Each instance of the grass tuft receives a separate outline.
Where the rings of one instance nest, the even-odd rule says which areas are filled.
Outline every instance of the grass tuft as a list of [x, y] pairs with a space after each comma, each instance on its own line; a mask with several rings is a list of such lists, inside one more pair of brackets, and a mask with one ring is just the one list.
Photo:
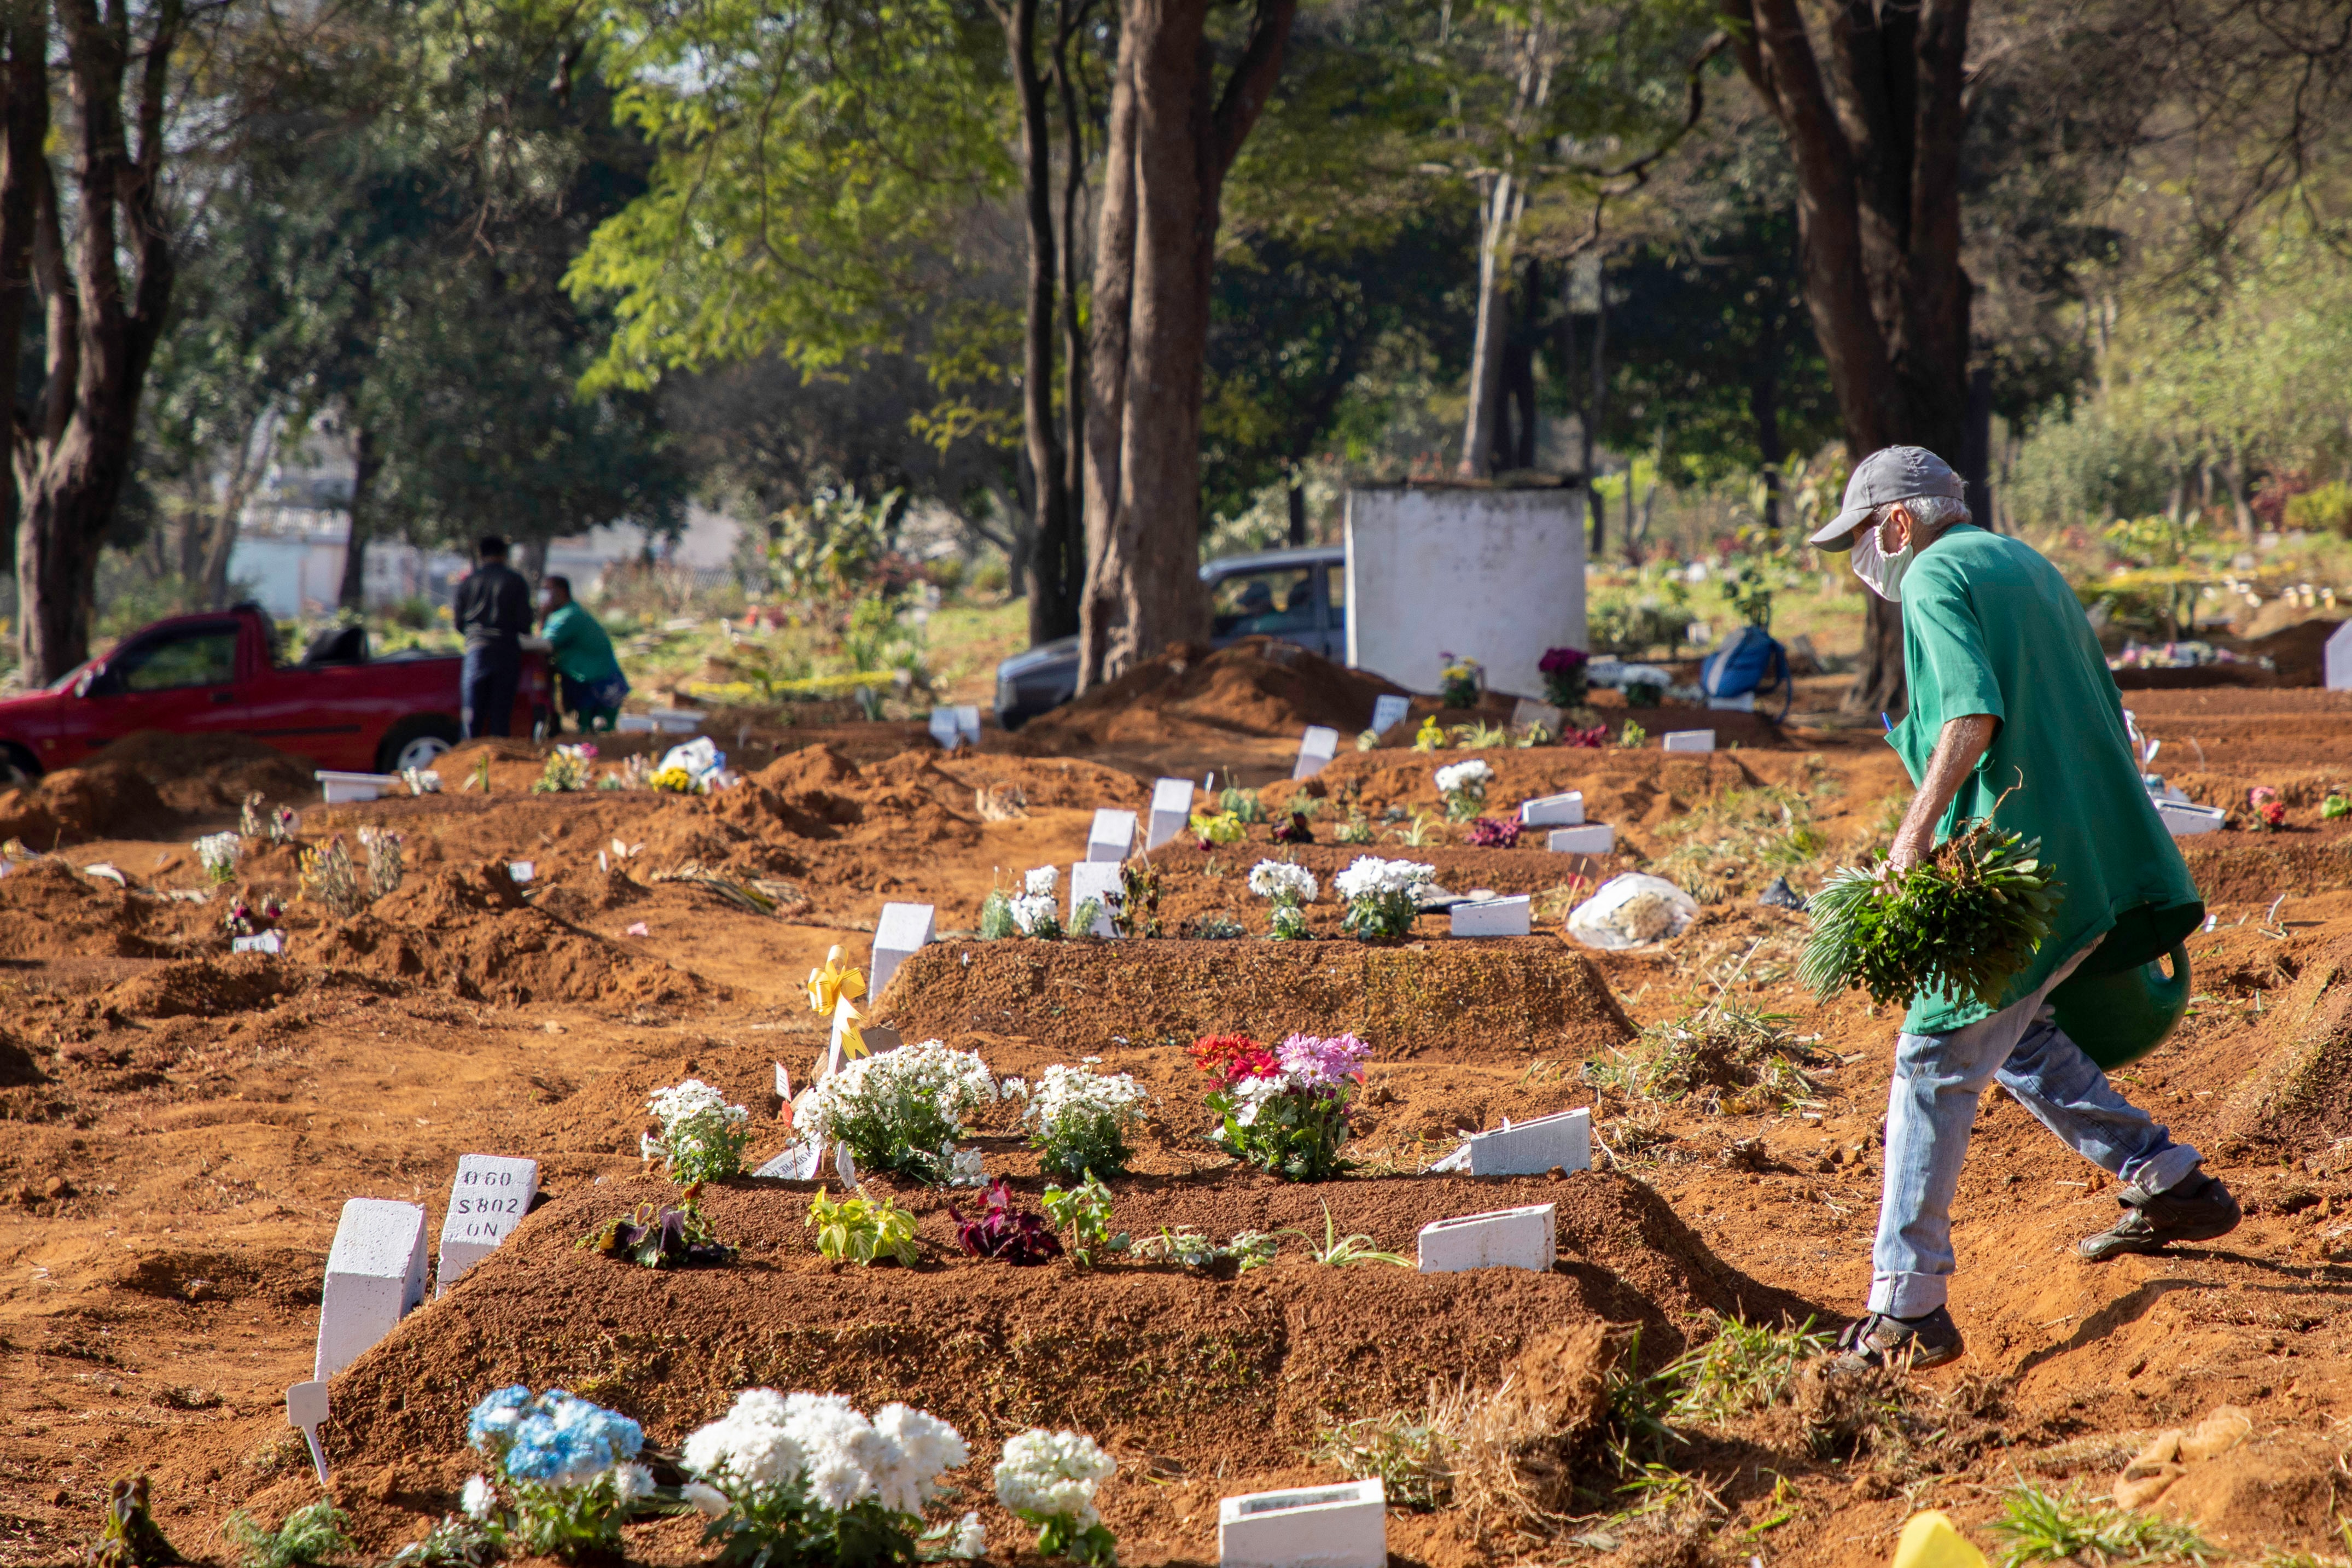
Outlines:
[[1657, 1375], [1675, 1387], [1667, 1411], [1674, 1421], [1717, 1424], [1769, 1406], [1784, 1396], [1802, 1363], [1830, 1351], [1835, 1336], [1814, 1328], [1812, 1318], [1793, 1328], [1762, 1325], [1715, 1316], [1716, 1333], [1705, 1343], [1688, 1352]]
[[353, 1543], [344, 1531], [351, 1520], [330, 1500], [322, 1500], [290, 1512], [275, 1531], [264, 1529], [242, 1511], [231, 1514], [225, 1531], [236, 1545], [241, 1568], [313, 1568], [331, 1557], [352, 1550]]
[[2009, 1542], [2002, 1568], [2034, 1563], [2074, 1560], [2101, 1568], [2116, 1563], [2189, 1562], [2201, 1565], [2221, 1554], [2195, 1527], [2147, 1516], [2070, 1490], [2063, 1493], [2046, 1492], [2021, 1479], [2005, 1497], [2003, 1513], [1990, 1528]]

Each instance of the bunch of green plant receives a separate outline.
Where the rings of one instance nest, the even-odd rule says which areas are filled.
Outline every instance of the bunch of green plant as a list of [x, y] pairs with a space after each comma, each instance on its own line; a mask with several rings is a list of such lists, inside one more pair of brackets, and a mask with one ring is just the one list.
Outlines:
[[445, 1515], [416, 1541], [403, 1547], [388, 1560], [387, 1568], [485, 1568], [497, 1556], [497, 1547], [483, 1526], [475, 1521], [455, 1515]]
[[1091, 1267], [1101, 1254], [1128, 1250], [1129, 1239], [1123, 1233], [1114, 1234], [1111, 1229], [1113, 1197], [1108, 1187], [1090, 1171], [1071, 1189], [1049, 1185], [1040, 1200], [1049, 1220], [1058, 1229], [1070, 1235], [1069, 1255], [1080, 1268]]
[[1368, 817], [1360, 810], [1350, 810], [1348, 820], [1335, 831], [1335, 839], [1339, 844], [1351, 845], [1371, 844], [1376, 839], [1375, 831]]
[[2282, 517], [2289, 528], [2352, 535], [2352, 485], [2339, 479], [2287, 499]]
[[1628, 718], [1623, 724], [1616, 741], [1617, 747], [1628, 749], [1639, 748], [1646, 744], [1647, 731], [1639, 724]]
[[871, 499], [861, 497], [855, 489], [838, 490], [824, 486], [814, 493], [803, 506], [786, 507], [780, 516], [767, 552], [770, 570], [788, 591], [814, 602], [838, 603], [872, 592], [883, 598], [902, 591], [913, 576], [893, 548], [895, 529], [906, 508], [905, 492], [894, 489]]
[[1221, 914], [1212, 914], [1199, 917], [1192, 923], [1190, 935], [1196, 940], [1225, 940], [1244, 938], [1249, 934], [1246, 926], [1239, 921]]
[[1446, 661], [1440, 673], [1438, 695], [1442, 706], [1455, 708], [1473, 708], [1477, 706], [1485, 686], [1484, 667], [1478, 660], [1465, 656], [1458, 657], [1449, 653], [1440, 656]]
[[89, 1550], [87, 1560], [89, 1568], [162, 1568], [188, 1562], [165, 1537], [152, 1518], [150, 1481], [143, 1473], [111, 1481], [102, 1513], [100, 1541]]
[[822, 1186], [813, 1199], [803, 1225], [815, 1229], [815, 1243], [821, 1255], [835, 1261], [852, 1261], [864, 1265], [889, 1260], [909, 1267], [917, 1260], [916, 1223], [911, 1215], [898, 1208], [889, 1197], [869, 1198], [861, 1184], [856, 1197], [834, 1201]]
[[1420, 753], [1443, 749], [1446, 743], [1446, 732], [1433, 714], [1425, 717], [1416, 733], [1412, 744], [1412, 749]]
[[1714, 1000], [1683, 1018], [1646, 1027], [1641, 1037], [1650, 1054], [1621, 1067], [1622, 1095], [1671, 1103], [1688, 1098], [1702, 1098], [1710, 1113], [1742, 1114], [1793, 1111], [1813, 1098], [1819, 1087], [1810, 1073], [1811, 1055], [1789, 1032], [1790, 1018], [1719, 994]]
[[1240, 841], [1246, 837], [1246, 831], [1237, 814], [1227, 810], [1212, 812], [1195, 810], [1190, 820], [1191, 831], [1203, 846], [1224, 845]]
[[1024, 1085], [1017, 1091], [1025, 1102], [1022, 1120], [1046, 1175], [1073, 1179], [1097, 1174], [1111, 1177], [1124, 1174], [1132, 1156], [1127, 1134], [1146, 1122], [1149, 1096], [1130, 1074], [1094, 1072], [1065, 1064], [1049, 1065], [1034, 1084]]
[[577, 792], [588, 787], [591, 762], [596, 754], [593, 745], [557, 745], [544, 759], [541, 777], [530, 787], [534, 793]]
[[1279, 1243], [1273, 1232], [1242, 1231], [1226, 1243], [1216, 1243], [1191, 1226], [1171, 1229], [1164, 1226], [1159, 1234], [1132, 1239], [1128, 1245], [1130, 1255], [1143, 1261], [1165, 1261], [1207, 1270], [1231, 1262], [1236, 1272], [1244, 1272], [1274, 1260]]
[[489, 753], [486, 751], [478, 756], [474, 768], [469, 777], [467, 788], [478, 788], [486, 796], [491, 792], [490, 760]]
[[1454, 727], [1450, 733], [1455, 746], [1467, 749], [1501, 748], [1510, 744], [1510, 732], [1507, 725], [1479, 720], [1465, 725]]
[[2009, 1542], [2002, 1568], [2034, 1563], [2142, 1563], [2189, 1562], [2200, 1565], [2222, 1554], [2193, 1526], [2124, 1509], [2105, 1499], [2084, 1497], [2073, 1489], [2063, 1494], [2046, 1492], [2021, 1479], [2003, 1499], [2003, 1512], [1990, 1528]]
[[1360, 1233], [1339, 1237], [1328, 1206], [1326, 1202], [1322, 1207], [1327, 1228], [1323, 1243], [1318, 1248], [1309, 1237], [1301, 1236], [1301, 1239], [1307, 1241], [1310, 1256], [1318, 1264], [1341, 1268], [1370, 1263], [1383, 1263], [1407, 1268], [1418, 1267], [1414, 1260], [1391, 1252], [1379, 1250], [1371, 1235]]
[[1216, 800], [1217, 810], [1232, 816], [1237, 822], [1247, 825], [1261, 823], [1266, 820], [1266, 810], [1256, 791], [1229, 786], [1221, 791]]
[[1432, 820], [1426, 813], [1414, 812], [1408, 826], [1391, 830], [1390, 835], [1391, 841], [1404, 847], [1421, 848], [1429, 845], [1433, 824]]
[[578, 1239], [576, 1248], [655, 1270], [703, 1266], [724, 1266], [733, 1260], [736, 1249], [723, 1241], [698, 1206], [699, 1183], [689, 1186], [676, 1207], [667, 1207], [649, 1202], [639, 1204], [631, 1215], [618, 1216]]
[[985, 897], [980, 913], [977, 928], [980, 939], [987, 941], [1007, 940], [1023, 935], [1012, 913], [1010, 898], [1003, 889], [992, 889]]
[[982, 1059], [933, 1040], [857, 1059], [821, 1080], [804, 1103], [797, 1125], [847, 1149], [864, 1170], [887, 1172], [934, 1185], [944, 1185], [952, 1176], [956, 1139], [963, 1135], [963, 1113], [1001, 1095]]
[[241, 1510], [231, 1513], [224, 1531], [236, 1549], [241, 1568], [314, 1568], [334, 1555], [352, 1550], [354, 1544], [345, 1531], [351, 1518], [334, 1506], [331, 1500], [323, 1499], [289, 1512], [275, 1531], [263, 1528]]
[[1942, 992], [1996, 1008], [2011, 980], [2026, 967], [2051, 928], [2062, 885], [2037, 858], [2040, 842], [1996, 829], [1989, 817], [1963, 822], [1960, 831], [1909, 870], [1841, 868], [1810, 904], [1815, 925], [1800, 967], [1800, 979], [1822, 1001], [1849, 988], [1864, 988], [1879, 1005], [1907, 1004], [1915, 996]]
[[659, 1088], [649, 1098], [646, 1111], [660, 1127], [659, 1139], [647, 1142], [647, 1152], [662, 1154], [671, 1178], [691, 1187], [707, 1181], [725, 1179], [740, 1174], [743, 1154], [751, 1140], [750, 1112], [743, 1106], [730, 1104], [722, 1092], [690, 1077], [678, 1084]]
[[1714, 1335], [1668, 1365], [1660, 1375], [1673, 1387], [1668, 1410], [1671, 1420], [1717, 1425], [1748, 1412], [1768, 1406], [1783, 1396], [1801, 1364], [1832, 1349], [1835, 1336], [1814, 1329], [1812, 1318], [1793, 1328], [1754, 1324], [1712, 1313]]

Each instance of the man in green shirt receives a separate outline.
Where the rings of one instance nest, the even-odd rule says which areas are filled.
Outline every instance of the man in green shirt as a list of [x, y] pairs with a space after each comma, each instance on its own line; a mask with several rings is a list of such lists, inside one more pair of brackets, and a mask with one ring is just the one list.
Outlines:
[[629, 691], [606, 632], [586, 610], [572, 600], [569, 579], [559, 574], [544, 578], [540, 599], [543, 620], [541, 632], [551, 647], [551, 664], [560, 677], [563, 707], [572, 712], [582, 732], [614, 729], [620, 708]]
[[2155, 961], [2201, 923], [2204, 910], [2182, 859], [2148, 798], [2121, 719], [2120, 695], [2080, 604], [2058, 570], [2026, 544], [1972, 526], [1958, 476], [1922, 447], [1888, 447], [1856, 467], [1839, 516], [1811, 538], [1822, 549], [1853, 552], [1854, 571], [1874, 592], [1901, 605], [1910, 711], [1888, 736], [1918, 788], [1888, 857], [1896, 867], [1915, 865], [1969, 819], [1988, 817], [2032, 840], [2063, 887], [2053, 934], [1993, 1008], [1943, 992], [1915, 997], [1898, 1040], [1886, 1127], [1885, 1181], [1868, 1312], [1844, 1343], [1869, 1362], [1932, 1366], [1958, 1357], [1963, 1343], [1945, 1304], [1954, 1261], [1949, 1211], [1980, 1094], [1996, 1081], [2071, 1147], [2121, 1180], [2122, 1218], [2077, 1248], [2088, 1261], [2223, 1235], [2239, 1222], [2239, 1206], [2198, 1155], [2124, 1099], [2055, 1020], [2049, 994], [2074, 974], [2112, 975]]

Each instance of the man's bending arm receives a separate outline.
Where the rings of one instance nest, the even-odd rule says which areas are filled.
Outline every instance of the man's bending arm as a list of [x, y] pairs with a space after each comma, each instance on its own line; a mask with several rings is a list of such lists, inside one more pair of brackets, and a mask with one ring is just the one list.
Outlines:
[[1990, 714], [1956, 716], [1945, 723], [1930, 758], [1927, 773], [1895, 835], [1888, 859], [1898, 869], [1906, 870], [1927, 855], [1933, 847], [1935, 831], [1970, 772], [1977, 767], [1995, 736], [2000, 721]]

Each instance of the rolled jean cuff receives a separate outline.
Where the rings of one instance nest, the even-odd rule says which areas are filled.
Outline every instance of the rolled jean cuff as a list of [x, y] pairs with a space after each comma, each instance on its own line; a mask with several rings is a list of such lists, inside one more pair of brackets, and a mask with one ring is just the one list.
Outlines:
[[1949, 1276], [1911, 1272], [1874, 1274], [1867, 1311], [1913, 1320], [1931, 1313], [1947, 1303]]
[[2197, 1173], [2201, 1165], [2201, 1155], [2193, 1146], [2168, 1142], [2159, 1152], [2122, 1173], [2125, 1179], [2147, 1192], [2160, 1194], [2185, 1182]]

